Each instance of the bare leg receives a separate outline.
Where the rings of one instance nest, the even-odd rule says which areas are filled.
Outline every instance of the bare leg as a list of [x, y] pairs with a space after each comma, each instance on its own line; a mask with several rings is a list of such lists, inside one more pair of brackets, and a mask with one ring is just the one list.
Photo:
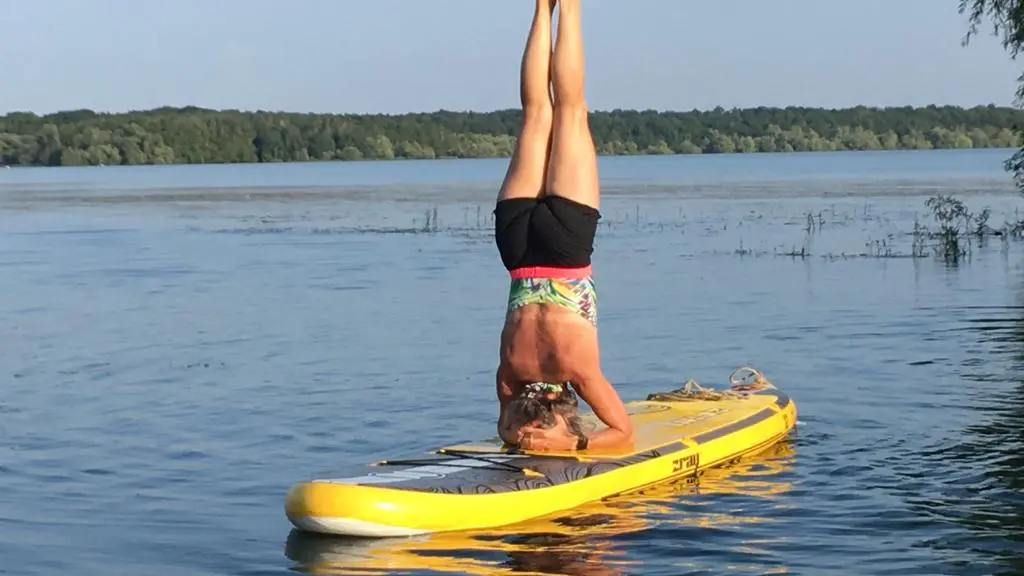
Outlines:
[[599, 209], [599, 183], [596, 150], [589, 127], [587, 105], [585, 95], [585, 72], [580, 9], [580, 0], [560, 0], [556, 46], [554, 52], [552, 68], [552, 80], [554, 96], [553, 129], [550, 164], [547, 180], [547, 192]]
[[550, 73], [552, 29], [552, 15], [556, 0], [537, 0], [536, 10], [522, 60], [520, 76], [520, 88], [523, 111], [523, 122], [514, 152], [498, 196], [498, 200], [510, 198], [535, 198], [542, 195], [546, 176], [551, 137], [552, 115], [552, 102], [550, 90]]

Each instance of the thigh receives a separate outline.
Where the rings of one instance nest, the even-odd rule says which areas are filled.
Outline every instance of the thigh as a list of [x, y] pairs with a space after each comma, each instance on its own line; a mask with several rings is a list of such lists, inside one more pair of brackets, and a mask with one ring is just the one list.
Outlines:
[[517, 198], [537, 198], [543, 194], [545, 185], [551, 139], [551, 128], [552, 124], [550, 111], [526, 113], [505, 177], [498, 194], [498, 200]]
[[600, 201], [599, 194], [599, 182], [596, 150], [589, 127], [588, 117], [585, 109], [569, 108], [561, 108], [556, 107], [554, 113], [551, 149], [547, 180], [547, 193], [560, 196], [598, 209]]
[[539, 200], [535, 198], [519, 198], [499, 199], [494, 210], [494, 226], [495, 241], [504, 265], [509, 270], [519, 266], [526, 257], [530, 247], [531, 221]]
[[531, 219], [531, 241], [537, 250], [543, 250], [549, 265], [573, 268], [580, 268], [590, 265], [596, 232], [600, 214], [596, 208], [552, 193], [541, 199]]

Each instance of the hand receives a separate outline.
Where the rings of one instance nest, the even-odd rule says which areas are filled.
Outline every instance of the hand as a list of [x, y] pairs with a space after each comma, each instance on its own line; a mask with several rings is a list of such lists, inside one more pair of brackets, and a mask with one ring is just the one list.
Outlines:
[[562, 451], [575, 449], [579, 438], [561, 426], [547, 429], [532, 427], [525, 427], [520, 430], [520, 437], [519, 446], [524, 449], [535, 451]]

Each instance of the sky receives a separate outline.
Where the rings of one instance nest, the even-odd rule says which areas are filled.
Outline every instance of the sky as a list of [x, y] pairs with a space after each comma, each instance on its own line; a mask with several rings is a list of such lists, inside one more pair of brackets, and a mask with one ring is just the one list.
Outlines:
[[[0, 0], [0, 114], [16, 110], [40, 113], [81, 108], [112, 112], [172, 106], [329, 113], [396, 113], [444, 110], [489, 110], [518, 107], [518, 65], [535, 4], [532, 0], [145, 0]], [[595, 111], [619, 108], [673, 110], [792, 105], [831, 107], [947, 104], [967, 106], [982, 104], [1012, 105], [1019, 68], [985, 26], [967, 48], [960, 45], [968, 24], [954, 0], [582, 0], [588, 103]]]

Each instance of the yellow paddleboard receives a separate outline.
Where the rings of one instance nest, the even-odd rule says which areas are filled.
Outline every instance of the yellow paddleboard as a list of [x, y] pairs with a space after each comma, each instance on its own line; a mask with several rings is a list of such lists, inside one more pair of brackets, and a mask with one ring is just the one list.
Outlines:
[[[754, 369], [743, 367], [732, 374], [730, 387], [720, 391], [701, 387], [692, 380], [676, 391], [650, 394], [646, 400], [626, 403], [634, 424], [636, 442], [630, 450], [566, 452], [531, 452], [506, 447], [498, 440], [461, 444], [438, 449], [430, 458], [374, 463], [362, 475], [304, 482], [292, 487], [285, 500], [285, 514], [297, 529], [320, 533], [372, 537], [408, 536], [436, 532], [476, 530], [512, 524], [667, 481], [696, 475], [701, 471], [767, 449], [785, 437], [796, 423], [796, 404]], [[591, 429], [603, 426], [590, 412], [582, 418]]]
[[630, 573], [633, 566], [621, 556], [619, 537], [653, 528], [670, 515], [674, 526], [707, 528], [761, 523], [766, 520], [747, 511], [719, 513], [700, 510], [690, 515], [673, 514], [673, 504], [690, 495], [698, 488], [701, 495], [743, 495], [770, 500], [776, 499], [792, 490], [792, 484], [778, 477], [790, 469], [794, 451], [786, 440], [733, 467], [708, 470], [698, 478], [686, 477], [674, 482], [664, 482], [619, 498], [604, 499], [519, 523], [471, 532], [448, 532], [409, 537], [367, 539], [317, 534], [295, 529], [288, 534], [284, 554], [293, 562], [292, 571], [310, 574], [371, 574], [421, 572], [486, 575], [507, 575], [511, 572], [534, 574], [576, 574], [597, 573], [595, 566], [606, 568], [601, 573]]

